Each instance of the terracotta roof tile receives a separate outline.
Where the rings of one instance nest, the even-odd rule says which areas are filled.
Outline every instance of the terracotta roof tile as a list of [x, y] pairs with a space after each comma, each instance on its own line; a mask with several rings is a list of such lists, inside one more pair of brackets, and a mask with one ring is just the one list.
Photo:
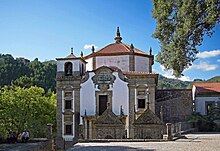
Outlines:
[[[94, 56], [106, 56], [111, 55], [109, 56], [114, 55], [126, 55], [131, 53], [130, 50], [130, 45], [121, 43], [114, 43], [110, 44], [101, 49], [94, 53], [92, 53], [87, 56], [85, 56], [86, 59]], [[134, 48], [134, 54], [139, 55], [150, 56], [150, 55], [136, 48]]]
[[198, 83], [193, 83], [193, 84], [199, 92], [220, 92], [220, 82], [196, 82]]

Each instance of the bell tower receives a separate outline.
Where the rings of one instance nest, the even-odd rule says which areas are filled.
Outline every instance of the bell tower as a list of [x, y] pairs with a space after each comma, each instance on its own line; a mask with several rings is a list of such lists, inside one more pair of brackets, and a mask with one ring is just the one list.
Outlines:
[[74, 144], [78, 141], [79, 132], [80, 112], [80, 90], [81, 78], [83, 74], [84, 76], [86, 69], [86, 62], [83, 58], [83, 56], [79, 57], [76, 57], [73, 53], [73, 48], [71, 48], [71, 54], [64, 58], [56, 58], [57, 62], [56, 88], [57, 94], [57, 107], [56, 112], [57, 128], [57, 132], [56, 141], [57, 149], [63, 149], [73, 145]]

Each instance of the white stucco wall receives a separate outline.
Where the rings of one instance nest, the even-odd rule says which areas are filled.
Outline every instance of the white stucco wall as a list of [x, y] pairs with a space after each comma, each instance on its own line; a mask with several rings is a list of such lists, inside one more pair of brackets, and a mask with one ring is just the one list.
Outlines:
[[79, 65], [80, 63], [81, 65], [80, 60], [58, 60], [57, 63], [57, 72], [62, 71], [64, 71], [64, 64], [67, 62], [71, 62], [73, 65], [73, 69], [72, 67], [73, 71], [80, 71]]
[[135, 56], [135, 71], [142, 72], [149, 72], [149, 58], [147, 57], [139, 56]]
[[113, 89], [112, 104], [113, 102], [112, 107], [114, 109], [112, 109], [115, 114], [118, 115], [120, 114], [120, 107], [122, 104], [123, 111], [125, 115], [128, 115], [129, 110], [128, 107], [128, 89], [127, 82], [122, 81], [118, 76], [118, 73], [116, 72], [115, 71], [113, 75], [117, 76], [116, 77], [115, 83], [114, 83], [113, 87], [112, 91]]
[[89, 79], [85, 82], [81, 84], [80, 95], [80, 115], [84, 115], [86, 109], [87, 115], [95, 115], [95, 106], [96, 108], [95, 103], [96, 103], [95, 96], [95, 91], [97, 90], [94, 86], [92, 79], [91, 79], [94, 75], [93, 71], [92, 73], [91, 71], [89, 74]]
[[123, 71], [129, 71], [129, 56], [127, 55], [122, 55], [120, 56], [100, 56], [96, 57], [96, 68], [103, 66], [115, 66], [122, 70]]
[[220, 102], [219, 97], [196, 97], [195, 100], [196, 108], [196, 112], [200, 112], [202, 115], [206, 115], [206, 107], [205, 102], [210, 102], [211, 101], [216, 102]]
[[86, 67], [86, 71], [92, 71], [93, 69], [93, 61], [92, 63], [93, 58], [88, 58], [90, 59], [84, 60], [87, 62]]
[[[91, 78], [95, 75], [93, 72], [89, 73], [89, 78], [85, 83], [81, 84], [80, 97], [80, 116], [84, 115], [86, 109], [87, 115], [95, 115], [96, 111], [96, 103], [95, 92], [96, 90], [99, 91], [96, 87], [95, 89], [93, 82]], [[112, 111], [117, 115], [121, 114], [120, 113], [120, 107], [122, 104], [123, 111], [125, 115], [128, 115], [128, 90], [127, 83], [123, 81], [118, 77], [118, 73], [114, 71], [113, 75], [115, 75], [116, 79], [113, 85], [109, 90], [112, 90]], [[81, 122], [82, 124], [82, 119]]]

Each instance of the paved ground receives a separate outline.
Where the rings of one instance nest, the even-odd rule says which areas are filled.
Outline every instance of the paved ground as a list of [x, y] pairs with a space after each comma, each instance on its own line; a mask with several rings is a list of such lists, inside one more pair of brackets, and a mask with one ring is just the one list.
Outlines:
[[38, 143], [16, 143], [14, 144], [0, 144], [0, 151], [27, 151], [32, 148], [36, 147], [36, 146], [40, 144]]
[[124, 151], [154, 151], [220, 151], [220, 133], [198, 133], [194, 134], [188, 134], [185, 139], [180, 139], [175, 141], [167, 142], [120, 142], [100, 143], [78, 143], [72, 148], [65, 150], [68, 151]]

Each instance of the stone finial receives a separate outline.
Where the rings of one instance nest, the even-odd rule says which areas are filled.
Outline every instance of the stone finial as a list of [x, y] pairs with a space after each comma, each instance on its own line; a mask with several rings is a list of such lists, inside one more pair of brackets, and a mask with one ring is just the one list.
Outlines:
[[123, 116], [124, 114], [123, 109], [121, 104], [120, 109], [120, 116]]
[[114, 37], [115, 43], [121, 43], [122, 37], [120, 37], [120, 34], [119, 27], [117, 27], [117, 31], [115, 39]]
[[134, 47], [132, 43], [130, 46], [130, 51], [133, 52], [134, 52]]
[[85, 108], [85, 111], [84, 116], [87, 116], [87, 113]]
[[150, 55], [152, 55], [152, 48], [150, 46], [150, 50], [148, 51], [150, 51]]
[[95, 49], [94, 44], [91, 49], [92, 51], [93, 54], [95, 51]]
[[73, 56], [73, 48], [71, 48], [71, 53]]
[[150, 107], [149, 108], [150, 104], [148, 100], [147, 105], [147, 109], [151, 108]]
[[80, 55], [82, 56], [80, 57], [83, 57], [83, 53], [82, 50]]

